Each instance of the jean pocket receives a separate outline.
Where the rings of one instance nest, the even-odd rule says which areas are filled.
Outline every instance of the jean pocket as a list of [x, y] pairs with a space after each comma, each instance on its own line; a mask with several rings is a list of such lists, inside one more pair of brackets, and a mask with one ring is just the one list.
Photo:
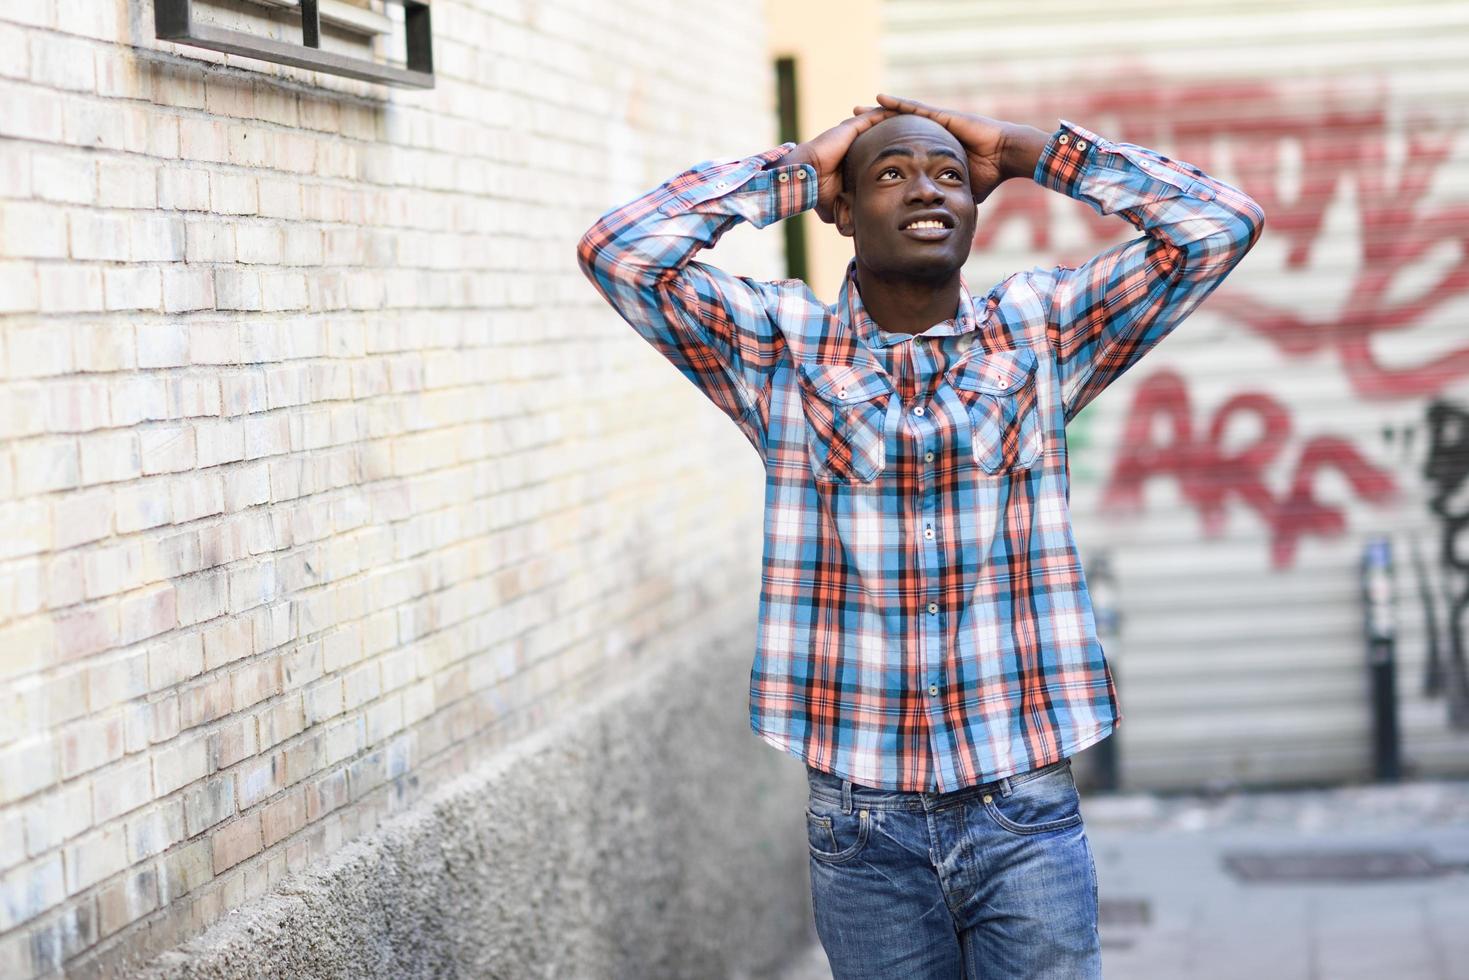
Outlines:
[[830, 483], [859, 484], [871, 482], [886, 466], [886, 416], [893, 389], [890, 381], [881, 373], [855, 365], [812, 363], [799, 363], [796, 372], [806, 424], [806, 437], [812, 472], [817, 480]]
[[946, 379], [964, 405], [970, 426], [973, 459], [978, 467], [989, 474], [1031, 469], [1043, 450], [1042, 422], [1036, 381], [1037, 355], [1027, 347], [1012, 350], [980, 351], [963, 358], [946, 371]]
[[869, 838], [871, 825], [870, 810], [856, 807], [851, 813], [844, 812], [839, 805], [812, 797], [805, 812], [809, 850], [813, 857], [826, 862], [837, 863], [852, 859], [863, 850]]
[[1018, 834], [1034, 834], [1074, 827], [1082, 822], [1079, 797], [1069, 760], [1063, 760], [1061, 764], [1044, 767], [1046, 771], [1036, 775], [1022, 774], [1025, 778], [1012, 782], [1010, 795], [1006, 796], [997, 790], [983, 796], [983, 806], [994, 822], [1004, 830]]

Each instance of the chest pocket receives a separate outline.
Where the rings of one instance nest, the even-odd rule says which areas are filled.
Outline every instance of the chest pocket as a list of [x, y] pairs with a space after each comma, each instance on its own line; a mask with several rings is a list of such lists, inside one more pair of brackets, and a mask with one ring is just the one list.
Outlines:
[[838, 364], [800, 363], [796, 372], [806, 424], [806, 440], [812, 471], [816, 479], [823, 482], [852, 484], [870, 482], [884, 469], [886, 461], [885, 418], [894, 387], [883, 374], [866, 367]]
[[988, 473], [1000, 473], [1031, 468], [1040, 455], [1044, 445], [1036, 382], [1037, 360], [1033, 350], [1021, 348], [991, 352], [977, 351], [949, 368], [945, 376], [967, 411], [971, 429], [973, 458], [977, 466]]

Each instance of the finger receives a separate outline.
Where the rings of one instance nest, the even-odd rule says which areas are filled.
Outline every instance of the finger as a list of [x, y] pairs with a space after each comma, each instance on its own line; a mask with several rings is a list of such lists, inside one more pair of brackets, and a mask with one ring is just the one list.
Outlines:
[[869, 112], [882, 107], [874, 106], [869, 106], [855, 105], [852, 110], [854, 115], [860, 115], [867, 112]]
[[877, 100], [881, 106], [903, 112], [918, 114], [937, 119], [947, 115], [944, 111], [936, 109], [916, 100], [899, 98], [882, 93], [878, 93]]

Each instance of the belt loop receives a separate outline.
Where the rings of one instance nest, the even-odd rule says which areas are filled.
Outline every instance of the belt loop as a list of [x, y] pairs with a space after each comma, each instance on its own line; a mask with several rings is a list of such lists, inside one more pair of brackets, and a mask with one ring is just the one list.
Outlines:
[[843, 777], [842, 784], [842, 807], [844, 813], [849, 814], [853, 811], [852, 798], [852, 781]]
[[1000, 778], [999, 786], [1002, 797], [1007, 797], [1011, 795], [1012, 789], [1011, 781], [1009, 776]]

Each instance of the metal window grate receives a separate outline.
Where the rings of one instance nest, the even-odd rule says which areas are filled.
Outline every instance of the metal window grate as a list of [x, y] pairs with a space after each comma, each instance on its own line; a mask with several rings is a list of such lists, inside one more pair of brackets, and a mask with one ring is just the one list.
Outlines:
[[320, 50], [321, 18], [317, 0], [299, 0], [302, 24], [302, 44], [295, 44], [195, 21], [193, 14], [193, 0], [155, 0], [155, 33], [158, 38], [267, 61], [402, 87], [434, 88], [430, 22], [430, 0], [388, 0], [403, 6], [407, 49], [407, 68]]

